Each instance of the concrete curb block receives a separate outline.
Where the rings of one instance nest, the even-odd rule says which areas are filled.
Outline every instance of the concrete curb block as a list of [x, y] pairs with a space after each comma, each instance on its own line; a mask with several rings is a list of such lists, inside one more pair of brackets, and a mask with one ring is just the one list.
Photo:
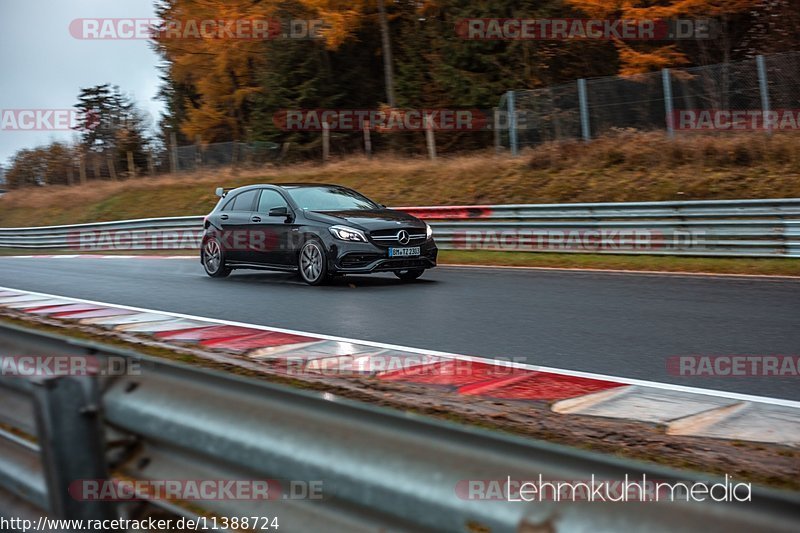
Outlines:
[[[569, 416], [577, 415], [631, 420], [666, 425], [666, 434], [773, 443], [800, 447], [800, 406], [785, 400], [744, 401], [733, 394], [697, 389], [691, 392], [663, 384], [643, 385], [570, 371], [540, 370], [530, 366], [388, 345], [381, 347], [372, 342], [327, 338], [316, 334], [249, 325], [151, 310], [140, 310], [104, 303], [0, 288], [0, 306], [57, 320], [66, 327], [75, 322], [131, 333], [149, 335], [165, 344], [194, 342], [206, 348], [246, 357], [255, 362], [267, 359], [285, 363], [286, 374], [330, 375], [338, 378], [372, 376], [381, 379], [401, 381], [432, 387], [444, 387], [465, 395], [525, 401], [549, 401], [553, 412]], [[72, 305], [76, 312], [59, 313]], [[81, 312], [81, 306], [90, 306]]]

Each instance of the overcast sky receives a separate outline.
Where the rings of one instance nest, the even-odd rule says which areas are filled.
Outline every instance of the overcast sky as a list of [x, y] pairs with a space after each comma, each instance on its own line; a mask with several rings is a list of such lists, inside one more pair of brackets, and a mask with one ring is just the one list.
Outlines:
[[[83, 40], [74, 38], [70, 33], [70, 21], [82, 18], [154, 18], [154, 0], [0, 0], [0, 109], [68, 109], [74, 106], [80, 88], [108, 82], [117, 85], [135, 100], [140, 108], [151, 116], [151, 122], [155, 124], [163, 107], [162, 103], [154, 99], [159, 87], [159, 59], [146, 40]], [[0, 164], [7, 167], [9, 157], [19, 149], [48, 143], [53, 140], [70, 140], [76, 133], [67, 131], [11, 131], [0, 128]]]

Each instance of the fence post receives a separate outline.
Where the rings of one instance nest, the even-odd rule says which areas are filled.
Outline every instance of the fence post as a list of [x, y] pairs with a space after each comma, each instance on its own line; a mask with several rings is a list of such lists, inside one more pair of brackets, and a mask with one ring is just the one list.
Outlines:
[[136, 170], [134, 162], [134, 155], [132, 151], [127, 151], [127, 155], [128, 177], [131, 178], [136, 178]]
[[176, 134], [174, 132], [170, 134], [170, 154], [171, 172], [176, 173], [178, 170], [178, 154]]
[[515, 102], [515, 91], [508, 91], [507, 94], [508, 129], [509, 133], [509, 142], [511, 154], [513, 156], [518, 156], [518, 141]]
[[81, 153], [79, 156], [79, 171], [80, 181], [81, 185], [85, 185], [87, 180], [86, 171], [86, 165], [85, 154]]
[[366, 156], [371, 159], [372, 151], [370, 125], [369, 121], [364, 121], [363, 126], [364, 144]]
[[113, 181], [117, 181], [117, 176], [114, 162], [113, 157], [111, 153], [107, 153], [106, 159], [109, 172], [110, 176]]
[[45, 379], [34, 386], [34, 400], [37, 434], [41, 450], [51, 516], [63, 519], [114, 519], [116, 515], [113, 504], [108, 501], [82, 501], [70, 493], [70, 489], [81, 491], [81, 480], [103, 482], [109, 479], [105, 458], [105, 448], [101, 418], [99, 395], [96, 381], [85, 375], [84, 377], [64, 377]]
[[585, 79], [578, 79], [578, 92], [580, 115], [582, 137], [585, 142], [591, 140], [591, 134], [588, 107], [588, 101], [586, 83]]
[[322, 158], [323, 158], [323, 162], [327, 162], [329, 158], [330, 144], [330, 127], [326, 120], [325, 122], [322, 123], [322, 149], [323, 153]]
[[501, 146], [500, 125], [501, 127], [500, 116], [500, 112], [499, 108], [493, 108], [493, 129], [494, 139], [495, 153], [500, 154], [502, 148]]
[[93, 158], [93, 161], [94, 179], [97, 180], [101, 179], [100, 155], [101, 154], [95, 153]]
[[425, 119], [426, 137], [426, 142], [428, 153], [429, 159], [435, 160], [437, 156], [436, 151], [435, 137], [434, 134], [433, 121], [431, 116], [427, 115]]
[[195, 141], [195, 165], [196, 169], [200, 169], [202, 165], [202, 153], [201, 151], [202, 147], [202, 143], [201, 136], [197, 134]]
[[674, 138], [674, 120], [671, 83], [671, 76], [668, 68], [664, 68], [662, 71], [662, 82], [663, 88], [666, 119], [666, 126], [668, 135], [670, 138]]
[[763, 55], [756, 55], [756, 62], [758, 75], [762, 108], [762, 119], [764, 127], [767, 133], [771, 135], [771, 127], [767, 121], [767, 117], [770, 111], [770, 103], [768, 87], [768, 80], [765, 62]]
[[287, 156], [291, 145], [291, 142], [284, 142], [281, 147], [280, 158], [281, 161]]

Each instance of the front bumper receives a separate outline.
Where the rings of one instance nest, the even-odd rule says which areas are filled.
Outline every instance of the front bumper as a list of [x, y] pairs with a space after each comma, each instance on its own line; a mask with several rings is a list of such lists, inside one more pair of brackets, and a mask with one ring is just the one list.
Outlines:
[[433, 239], [420, 244], [420, 255], [416, 257], [389, 258], [388, 253], [388, 247], [378, 246], [371, 243], [354, 243], [337, 241], [330, 245], [328, 252], [329, 260], [329, 271], [336, 273], [360, 273], [387, 272], [414, 269], [428, 269], [436, 266], [438, 250]]

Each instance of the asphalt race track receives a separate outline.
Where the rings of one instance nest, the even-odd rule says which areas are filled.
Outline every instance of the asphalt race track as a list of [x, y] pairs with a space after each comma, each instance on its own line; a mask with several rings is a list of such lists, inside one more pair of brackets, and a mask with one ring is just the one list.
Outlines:
[[428, 272], [416, 283], [402, 284], [392, 275], [349, 277], [324, 287], [309, 287], [287, 274], [241, 271], [224, 280], [208, 279], [197, 259], [10, 258], [0, 258], [0, 286], [139, 307], [478, 356], [511, 358], [532, 364], [796, 400], [800, 400], [800, 377], [715, 378], [681, 377], [667, 373], [666, 358], [681, 355], [800, 355], [800, 280], [758, 278], [443, 267]]

